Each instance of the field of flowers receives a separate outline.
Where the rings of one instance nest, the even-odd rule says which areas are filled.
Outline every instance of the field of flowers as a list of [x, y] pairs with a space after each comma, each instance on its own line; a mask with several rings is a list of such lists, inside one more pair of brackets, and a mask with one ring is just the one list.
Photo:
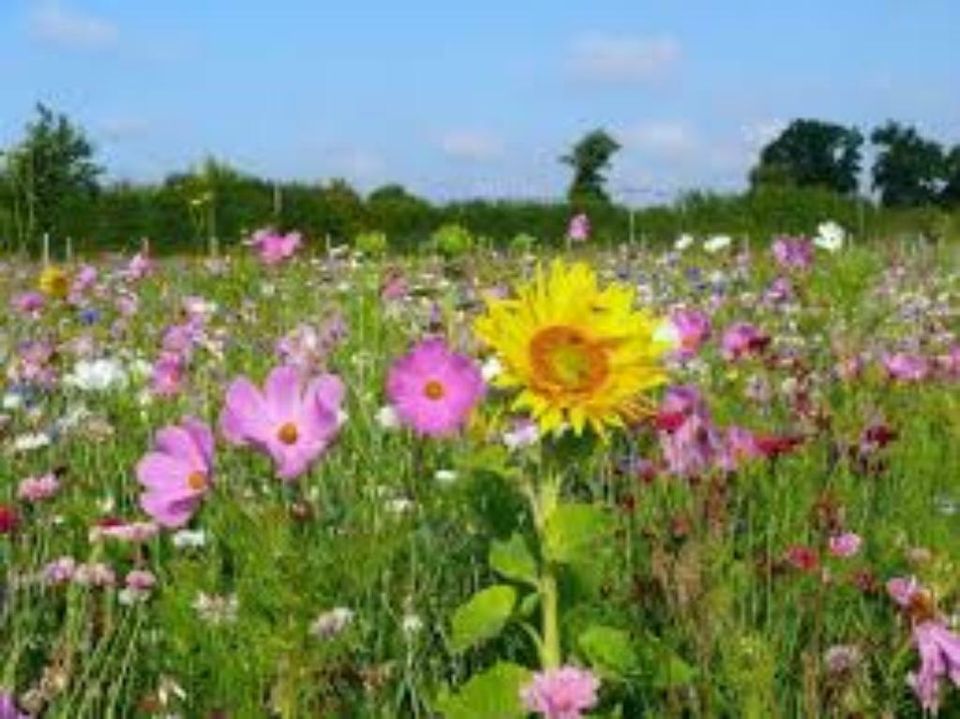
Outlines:
[[493, 254], [395, 259], [317, 253], [297, 236], [260, 232], [248, 246], [216, 259], [153, 260], [146, 254], [42, 268], [8, 261], [0, 267], [0, 363], [0, 717], [449, 717], [453, 719], [616, 717], [863, 717], [960, 716], [960, 289], [957, 256], [949, 246], [912, 254], [884, 244], [852, 246], [830, 227], [816, 241], [788, 237], [751, 249], [721, 236], [703, 242], [685, 237], [663, 252], [598, 251], [579, 241], [562, 257]]

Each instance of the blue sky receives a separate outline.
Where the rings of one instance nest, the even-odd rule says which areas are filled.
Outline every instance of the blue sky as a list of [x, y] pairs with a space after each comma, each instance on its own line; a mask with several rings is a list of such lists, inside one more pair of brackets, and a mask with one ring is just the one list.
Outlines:
[[0, 5], [0, 144], [14, 140], [37, 99], [69, 113], [90, 131], [112, 178], [155, 179], [211, 154], [265, 176], [310, 179], [344, 176], [364, 190], [394, 180], [436, 199], [479, 195], [549, 197], [563, 192], [568, 177], [556, 158], [585, 130], [605, 126], [625, 144], [610, 180], [616, 194], [640, 203], [691, 185], [727, 189], [740, 187], [759, 146], [794, 116], [819, 117], [868, 127], [891, 117], [911, 122], [940, 139], [960, 144], [960, 2], [956, 0], [682, 0], [486, 0], [482, 2], [355, 0], [1, 0]]

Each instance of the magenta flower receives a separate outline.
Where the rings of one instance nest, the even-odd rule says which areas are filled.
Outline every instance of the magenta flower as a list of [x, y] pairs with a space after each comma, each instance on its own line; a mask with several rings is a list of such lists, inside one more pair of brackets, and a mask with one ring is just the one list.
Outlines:
[[896, 577], [889, 580], [886, 585], [887, 592], [892, 599], [902, 608], [908, 608], [916, 597], [918, 597], [924, 590], [915, 578]]
[[30, 719], [29, 715], [19, 711], [15, 701], [13, 695], [4, 691], [0, 691], [0, 719]]
[[588, 240], [590, 235], [591, 229], [589, 218], [585, 213], [579, 213], [570, 220], [567, 233], [570, 240], [580, 242]]
[[720, 457], [723, 447], [721, 435], [715, 427], [705, 404], [698, 391], [693, 386], [675, 386], [667, 389], [656, 419], [661, 450], [669, 472], [677, 476], [690, 478], [704, 475], [712, 469]]
[[98, 272], [96, 268], [90, 265], [82, 265], [74, 275], [71, 284], [68, 297], [70, 303], [74, 305], [81, 305], [84, 301], [86, 294], [93, 288], [97, 281], [98, 277]]
[[908, 680], [918, 697], [924, 710], [936, 714], [939, 708], [941, 683], [945, 680], [951, 681], [956, 687], [960, 687], [960, 636], [950, 631], [941, 620], [929, 620], [918, 623], [914, 628], [912, 635], [920, 657], [920, 670], [910, 674]]
[[680, 341], [680, 355], [687, 357], [694, 355], [700, 347], [710, 336], [711, 327], [709, 318], [704, 312], [694, 309], [679, 309], [670, 314], [670, 320], [676, 331]]
[[782, 269], [805, 271], [811, 267], [814, 257], [814, 247], [808, 239], [801, 237], [779, 237], [773, 244], [773, 253], [777, 263]]
[[960, 379], [960, 344], [954, 344], [945, 354], [939, 355], [936, 359], [936, 364], [939, 370], [945, 378], [952, 379]]
[[341, 406], [344, 396], [344, 385], [336, 375], [328, 374], [318, 376], [304, 386], [300, 372], [293, 366], [281, 366], [272, 370], [267, 378], [262, 392], [246, 378], [237, 378], [228, 388], [220, 423], [222, 434], [236, 446], [250, 446], [271, 457], [276, 465], [278, 476], [285, 480], [293, 480], [305, 473], [325, 451], [338, 433], [341, 422]]
[[846, 532], [841, 534], [830, 537], [828, 543], [830, 553], [834, 556], [840, 558], [849, 558], [855, 556], [859, 551], [862, 544], [862, 540], [860, 536], [852, 532]]
[[301, 244], [302, 240], [300, 233], [292, 232], [284, 235], [268, 228], [255, 233], [249, 244], [254, 248], [263, 264], [268, 265], [277, 265], [292, 257]]
[[442, 339], [429, 339], [420, 342], [408, 354], [394, 362], [387, 379], [387, 395], [400, 420], [422, 435], [437, 437], [450, 436], [465, 425], [472, 410], [485, 394], [485, 386], [480, 369], [471, 358], [451, 351]]
[[29, 291], [14, 296], [11, 301], [11, 306], [13, 310], [20, 314], [34, 317], [40, 314], [44, 308], [46, 303], [45, 297], [42, 293], [34, 291]]
[[754, 354], [760, 354], [770, 344], [770, 337], [754, 326], [745, 322], [737, 322], [727, 329], [722, 338], [722, 353], [725, 359], [732, 361]]
[[894, 354], [883, 355], [882, 363], [889, 377], [902, 382], [921, 382], [929, 375], [930, 367], [927, 359], [919, 355], [898, 352]]
[[179, 393], [182, 389], [185, 373], [185, 364], [184, 359], [181, 355], [164, 351], [153, 365], [150, 384], [150, 390], [152, 394], [162, 397], [170, 397]]
[[154, 449], [143, 457], [137, 467], [137, 478], [146, 490], [140, 497], [140, 506], [156, 523], [168, 528], [178, 528], [186, 524], [195, 512], [211, 485], [213, 468], [214, 442], [210, 428], [202, 422], [189, 417], [182, 420], [180, 425], [168, 426], [158, 432], [154, 444]]
[[521, 699], [528, 710], [540, 714], [547, 719], [578, 719], [587, 711], [594, 707], [598, 700], [597, 694], [600, 683], [591, 671], [569, 666], [537, 672], [530, 683], [521, 690]]

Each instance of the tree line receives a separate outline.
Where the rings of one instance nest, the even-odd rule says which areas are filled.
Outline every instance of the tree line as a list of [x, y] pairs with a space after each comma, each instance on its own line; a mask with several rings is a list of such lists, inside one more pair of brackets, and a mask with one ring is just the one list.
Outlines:
[[763, 240], [778, 232], [808, 233], [823, 219], [835, 219], [857, 234], [870, 237], [910, 232], [944, 236], [958, 232], [957, 208], [960, 203], [960, 145], [949, 149], [919, 134], [915, 128], [891, 122], [870, 132], [875, 158], [870, 169], [870, 196], [861, 185], [865, 139], [859, 130], [817, 120], [796, 120], [762, 150], [745, 192], [732, 194], [692, 191], [667, 204], [634, 211], [609, 199], [606, 175], [621, 145], [600, 128], [585, 135], [559, 160], [571, 168], [572, 179], [566, 196], [554, 202], [485, 199], [435, 204], [397, 184], [384, 185], [363, 196], [342, 178], [319, 182], [270, 182], [212, 158], [154, 184], [105, 181], [92, 143], [84, 131], [64, 115], [39, 104], [20, 141], [0, 154], [0, 250], [37, 252], [41, 236], [72, 239], [74, 248], [85, 253], [134, 248], [147, 236], [157, 252], [205, 251], [213, 238], [222, 246], [239, 241], [261, 226], [300, 230], [315, 241], [350, 242], [364, 233], [382, 232], [393, 250], [412, 251], [427, 246], [439, 227], [457, 225], [466, 228], [478, 242], [501, 246], [562, 243], [570, 216], [587, 211], [597, 241], [665, 242], [684, 232], [697, 235], [724, 233]]

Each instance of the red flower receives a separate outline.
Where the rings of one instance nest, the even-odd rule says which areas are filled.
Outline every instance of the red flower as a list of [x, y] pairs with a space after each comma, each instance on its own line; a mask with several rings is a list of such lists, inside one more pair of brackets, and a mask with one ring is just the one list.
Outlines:
[[819, 567], [819, 557], [817, 553], [813, 548], [803, 545], [794, 545], [787, 550], [786, 556], [786, 560], [793, 568], [806, 572], [813, 572]]
[[656, 415], [655, 424], [657, 430], [669, 433], [673, 433], [681, 427], [688, 417], [687, 413], [677, 411], [673, 412], [660, 412]]
[[12, 534], [19, 524], [19, 517], [15, 509], [9, 505], [0, 504], [0, 535]]
[[798, 436], [759, 435], [754, 438], [754, 442], [757, 449], [764, 457], [770, 458], [774, 458], [792, 451], [803, 442], [803, 438]]

